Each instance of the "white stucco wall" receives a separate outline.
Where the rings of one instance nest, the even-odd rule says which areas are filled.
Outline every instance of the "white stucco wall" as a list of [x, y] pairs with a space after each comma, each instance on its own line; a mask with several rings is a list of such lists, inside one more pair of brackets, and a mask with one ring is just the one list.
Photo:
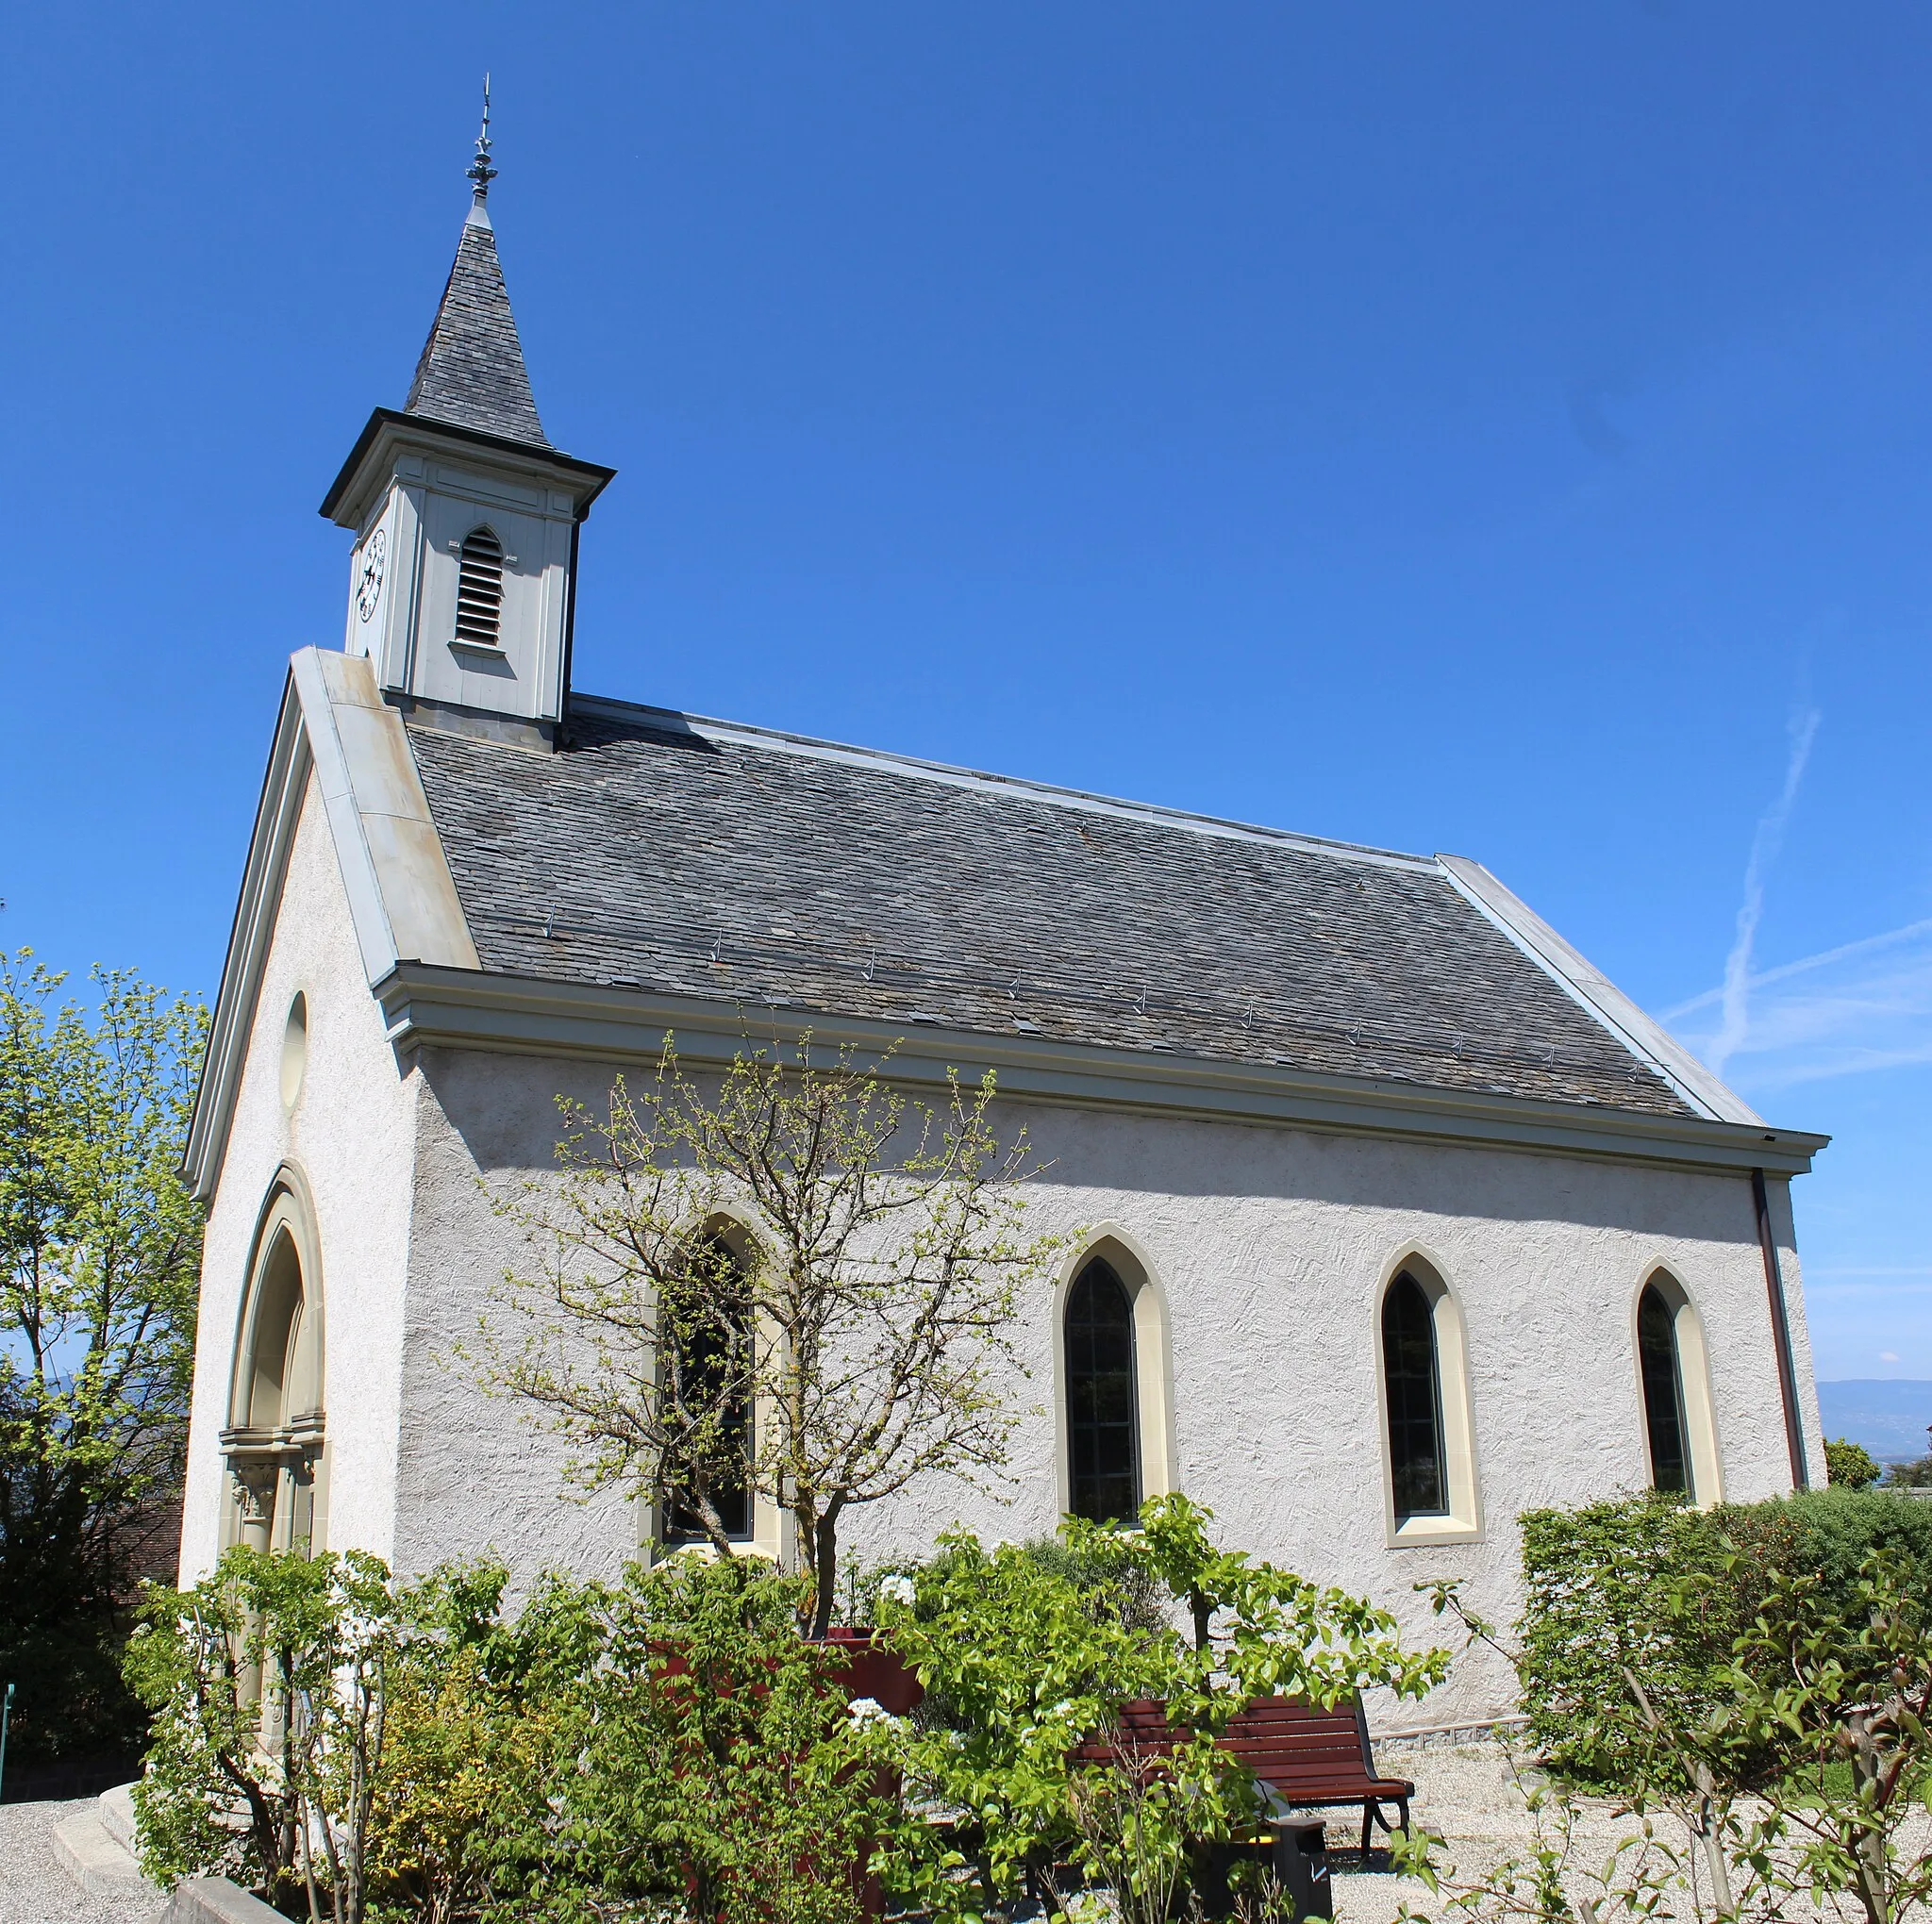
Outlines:
[[[404, 1292], [414, 1175], [416, 1078], [400, 1071], [365, 979], [318, 786], [311, 775], [295, 833], [206, 1235], [181, 1559], [184, 1583], [207, 1569], [217, 1556], [226, 1487], [219, 1448], [251, 1251], [265, 1198], [284, 1161], [299, 1169], [314, 1200], [324, 1315], [323, 1400], [326, 1415], [327, 1545], [392, 1553]], [[285, 1111], [279, 1083], [288, 1009], [299, 990], [308, 1004], [308, 1067], [293, 1112]]]
[[425, 1052], [402, 1372], [406, 1416], [397, 1468], [394, 1556], [397, 1569], [418, 1573], [446, 1559], [500, 1556], [524, 1579], [551, 1567], [610, 1579], [641, 1552], [637, 1506], [618, 1494], [590, 1496], [565, 1483], [566, 1451], [534, 1406], [484, 1391], [488, 1347], [478, 1332], [484, 1319], [507, 1336], [515, 1325], [505, 1314], [500, 1285], [514, 1259], [514, 1231], [490, 1201], [525, 1179], [525, 1164], [507, 1162], [494, 1146], [507, 1129], [522, 1146], [528, 1168], [547, 1167], [560, 1126], [554, 1098], [566, 1082], [589, 1095], [609, 1087], [555, 1065], [464, 1053]]
[[[1633, 1331], [1637, 1291], [1658, 1265], [1676, 1276], [1703, 1319], [1725, 1498], [1748, 1500], [1789, 1489], [1790, 1478], [1767, 1299], [1748, 1177], [1019, 1103], [1047, 1170], [1031, 1204], [1039, 1225], [1065, 1231], [1108, 1224], [1133, 1239], [1168, 1300], [1178, 1484], [1215, 1510], [1225, 1540], [1386, 1603], [1427, 1638], [1441, 1634], [1412, 1585], [1460, 1575], [1473, 1606], [1497, 1619], [1514, 1614], [1518, 1513], [1641, 1487], [1648, 1478]], [[407, 1398], [393, 1547], [406, 1568], [493, 1547], [528, 1575], [548, 1564], [608, 1573], [636, 1550], [636, 1513], [613, 1497], [584, 1506], [560, 1492], [560, 1450], [530, 1408], [487, 1397], [453, 1346], [489, 1314], [508, 1253], [488, 1193], [548, 1164], [560, 1089], [594, 1104], [609, 1086], [608, 1070], [535, 1057], [425, 1053], [408, 1285]], [[1466, 1325], [1484, 1537], [1469, 1543], [1389, 1547], [1374, 1303], [1392, 1265], [1408, 1250], [1422, 1251], [1457, 1297]], [[1033, 1375], [1014, 1392], [1029, 1412], [1015, 1438], [1011, 1473], [997, 1493], [941, 1483], [852, 1518], [846, 1544], [858, 1555], [922, 1546], [952, 1520], [1008, 1538], [1050, 1531], [1060, 1504], [1055, 1426], [1051, 1294], [1043, 1286], [1027, 1307], [1021, 1345]], [[1375, 1707], [1381, 1729], [1454, 1725], [1499, 1713], [1508, 1694], [1497, 1666], [1474, 1659], [1426, 1705]], [[1809, 1449], [1820, 1473], [1823, 1459], [1794, 1255], [1784, 1252]]]

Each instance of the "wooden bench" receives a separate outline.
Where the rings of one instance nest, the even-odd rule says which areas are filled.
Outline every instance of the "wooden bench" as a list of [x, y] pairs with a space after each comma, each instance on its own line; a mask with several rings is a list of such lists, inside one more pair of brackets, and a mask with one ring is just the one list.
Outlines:
[[[1361, 1849], [1367, 1855], [1374, 1825], [1391, 1831], [1383, 1805], [1397, 1805], [1399, 1828], [1407, 1828], [1414, 1784], [1411, 1781], [1379, 1776], [1374, 1767], [1364, 1713], [1358, 1697], [1327, 1711], [1304, 1700], [1281, 1698], [1257, 1699], [1234, 1717], [1217, 1745], [1241, 1760], [1282, 1808], [1324, 1808], [1359, 1804], [1363, 1812]], [[1069, 1752], [1070, 1762], [1119, 1763], [1128, 1756], [1150, 1763], [1172, 1752], [1180, 1739], [1158, 1702], [1141, 1700], [1120, 1706], [1118, 1741], [1090, 1740]]]

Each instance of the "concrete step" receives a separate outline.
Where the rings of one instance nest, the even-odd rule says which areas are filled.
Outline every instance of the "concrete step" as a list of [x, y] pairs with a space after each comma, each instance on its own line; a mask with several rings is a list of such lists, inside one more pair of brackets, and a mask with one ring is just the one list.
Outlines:
[[119, 1786], [55, 1827], [52, 1834], [56, 1857], [90, 1896], [116, 1903], [123, 1916], [131, 1919], [158, 1916], [164, 1895], [142, 1877], [132, 1851], [133, 1816], [129, 1786]]
[[110, 1788], [100, 1795], [98, 1804], [101, 1821], [108, 1833], [133, 1857], [136, 1849], [136, 1819], [132, 1795], [134, 1785], [130, 1783]]

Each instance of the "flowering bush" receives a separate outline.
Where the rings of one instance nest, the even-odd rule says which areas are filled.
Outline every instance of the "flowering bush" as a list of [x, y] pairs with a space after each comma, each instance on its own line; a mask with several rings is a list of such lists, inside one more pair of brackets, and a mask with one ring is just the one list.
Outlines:
[[301, 1902], [310, 1915], [360, 1924], [370, 1810], [385, 1759], [385, 1712], [402, 1652], [407, 1615], [377, 1561], [356, 1553], [306, 1560], [238, 1548], [226, 1552], [215, 1573], [184, 1596], [161, 1593], [150, 1601], [129, 1645], [125, 1667], [135, 1690], [156, 1714], [146, 1772], [135, 1789], [143, 1869], [164, 1884], [189, 1874], [225, 1874], [262, 1891], [272, 1903]]

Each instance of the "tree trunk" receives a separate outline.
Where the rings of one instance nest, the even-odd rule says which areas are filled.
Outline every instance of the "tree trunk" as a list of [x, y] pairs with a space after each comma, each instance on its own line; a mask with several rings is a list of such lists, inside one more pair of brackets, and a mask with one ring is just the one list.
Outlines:
[[1701, 1796], [1693, 1825], [1693, 1835], [1711, 1886], [1714, 1909], [1721, 1919], [1734, 1919], [1739, 1913], [1731, 1884], [1728, 1866], [1716, 1823], [1713, 1793], [1707, 1770], [1699, 1766], [1696, 1770]]
[[[1886, 1840], [1881, 1827], [1856, 1823], [1847, 1840], [1854, 1867], [1854, 1883], [1869, 1924], [1890, 1924], [1890, 1897]], [[1875, 1804], [1883, 1768], [1874, 1726], [1878, 1719], [1869, 1711], [1855, 1711], [1845, 1719], [1853, 1742], [1852, 1765], [1861, 1810]], [[1890, 1705], [1895, 1726], [1897, 1705]]]
[[824, 1638], [828, 1632], [834, 1608], [837, 1562], [836, 1532], [837, 1524], [836, 1511], [829, 1510], [818, 1519], [814, 1541], [813, 1569], [815, 1589], [811, 1634], [814, 1638]]

